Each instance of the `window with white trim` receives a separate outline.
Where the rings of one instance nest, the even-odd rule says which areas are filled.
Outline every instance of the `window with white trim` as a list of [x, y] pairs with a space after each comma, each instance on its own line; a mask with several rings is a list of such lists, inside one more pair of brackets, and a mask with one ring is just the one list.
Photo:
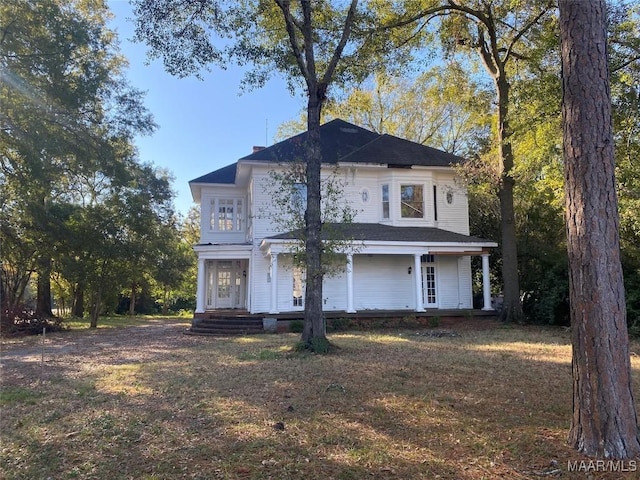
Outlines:
[[210, 223], [209, 228], [212, 230], [225, 232], [242, 231], [244, 223], [244, 216], [243, 199], [239, 198], [211, 198]]
[[301, 268], [297, 267], [293, 267], [293, 284], [292, 299], [293, 307], [304, 307], [304, 274]]
[[292, 199], [291, 197], [292, 208], [296, 211], [304, 213], [306, 211], [307, 203], [307, 185], [304, 183], [295, 183], [292, 187]]
[[401, 185], [400, 200], [401, 198], [401, 218], [424, 218], [424, 194], [422, 185]]
[[438, 219], [437, 198], [437, 186], [435, 185], [433, 185], [433, 201], [434, 215], [434, 219], [437, 223]]
[[390, 214], [389, 185], [384, 183], [381, 187], [382, 187], [382, 219], [389, 219]]
[[422, 287], [423, 305], [428, 306], [437, 306], [437, 296], [436, 273], [435, 257], [433, 254], [421, 255], [422, 271]]

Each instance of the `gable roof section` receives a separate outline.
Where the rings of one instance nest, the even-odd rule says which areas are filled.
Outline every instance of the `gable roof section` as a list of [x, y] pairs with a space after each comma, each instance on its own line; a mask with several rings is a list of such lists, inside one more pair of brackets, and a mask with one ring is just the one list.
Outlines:
[[[448, 166], [464, 161], [461, 157], [433, 148], [386, 134], [381, 135], [340, 119], [336, 119], [321, 125], [321, 146], [322, 164], [335, 164], [339, 162], [360, 163], [374, 163], [407, 166], [417, 165], [424, 166]], [[305, 143], [308, 137], [308, 131], [295, 136], [253, 153], [240, 159], [245, 160], [276, 162], [287, 162], [303, 160], [305, 156]]]
[[[321, 147], [322, 163], [329, 164], [335, 164], [343, 157], [353, 152], [379, 137], [378, 134], [339, 119], [325, 123], [321, 127]], [[304, 160], [306, 155], [305, 144], [308, 138], [308, 132], [304, 132], [253, 153], [240, 159], [245, 160], [276, 162], [288, 162]]]
[[383, 163], [400, 166], [411, 166], [415, 165], [426, 166], [439, 166], [446, 167], [464, 161], [461, 157], [430, 147], [387, 134], [383, 134], [374, 140], [341, 159], [342, 162], [365, 163]]
[[[340, 119], [336, 119], [321, 125], [321, 160], [323, 164], [335, 164], [339, 162], [353, 163], [384, 164], [403, 167], [418, 166], [427, 166], [444, 167], [463, 162], [463, 158], [434, 148], [386, 134], [381, 135]], [[303, 160], [306, 154], [305, 143], [308, 137], [308, 132], [304, 132], [241, 158], [239, 161], [276, 162], [290, 162]], [[202, 184], [235, 184], [238, 162], [236, 162], [190, 181], [189, 185]]]
[[[345, 224], [331, 223], [323, 227], [322, 240], [328, 240], [327, 230], [335, 238], [336, 236], [355, 241], [409, 242], [457, 243], [471, 243], [476, 244], [485, 243], [495, 245], [492, 241], [473, 236], [465, 235], [432, 227], [398, 227], [381, 224], [367, 223], [357, 223]], [[292, 231], [268, 237], [264, 240], [298, 240], [301, 236], [302, 230]]]
[[190, 181], [189, 180], [189, 184], [203, 183], [216, 184], [234, 184], [235, 182], [237, 166], [237, 161], [236, 163], [226, 166]]

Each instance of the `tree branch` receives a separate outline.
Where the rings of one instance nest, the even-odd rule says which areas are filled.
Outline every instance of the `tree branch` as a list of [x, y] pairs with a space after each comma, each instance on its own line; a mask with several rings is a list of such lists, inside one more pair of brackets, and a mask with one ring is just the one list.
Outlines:
[[315, 61], [315, 53], [313, 48], [314, 44], [312, 14], [312, 2], [308, 0], [299, 0], [303, 16], [302, 29], [304, 52], [306, 60], [307, 72], [309, 76], [305, 78], [308, 84], [310, 82], [317, 83], [317, 75]]
[[10, 22], [9, 23], [6, 27], [2, 29], [2, 37], [0, 40], [0, 44], [4, 43], [5, 40], [7, 35], [9, 32], [10, 28], [13, 24], [17, 22], [17, 19], [15, 19]]
[[507, 52], [502, 62], [506, 64], [512, 54], [513, 56], [513, 49], [515, 45], [526, 32], [530, 29], [553, 7], [553, 3], [549, 2], [546, 7], [542, 9], [542, 11], [527, 23], [514, 37], [507, 48]]
[[292, 50], [299, 68], [308, 85], [309, 72], [305, 59], [298, 43], [296, 32], [296, 28], [298, 28], [298, 22], [293, 17], [290, 10], [290, 0], [275, 0], [276, 3], [281, 10], [283, 15]]
[[639, 60], [640, 60], [640, 54], [630, 58], [626, 61], [620, 64], [621, 65], [612, 66], [611, 69], [611, 73], [617, 72], [618, 71]]
[[497, 63], [498, 58], [495, 58], [490, 52], [484, 37], [484, 32], [481, 26], [478, 23], [477, 27], [478, 31], [478, 43], [477, 47], [484, 65], [489, 73], [495, 78], [499, 73], [499, 67]]
[[328, 66], [324, 74], [322, 81], [323, 85], [328, 85], [333, 75], [338, 62], [342, 56], [342, 53], [350, 36], [351, 29], [357, 8], [358, 0], [352, 0], [345, 22], [341, 38], [335, 50]]

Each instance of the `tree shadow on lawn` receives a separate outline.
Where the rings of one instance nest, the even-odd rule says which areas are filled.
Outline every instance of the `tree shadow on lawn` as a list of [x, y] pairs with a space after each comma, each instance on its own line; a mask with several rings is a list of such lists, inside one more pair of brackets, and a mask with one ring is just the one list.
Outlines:
[[[2, 463], [10, 478], [247, 478], [434, 478], [471, 479], [488, 478], [585, 477], [567, 471], [567, 462], [583, 459], [564, 444], [571, 414], [570, 350], [566, 334], [517, 330], [510, 332], [466, 332], [460, 338], [431, 338], [388, 332], [332, 335], [339, 352], [326, 356], [290, 353], [296, 335], [231, 338], [185, 338], [172, 348], [158, 339], [143, 358], [117, 354], [117, 347], [110, 347], [102, 363], [91, 370], [77, 365], [83, 358], [77, 354], [55, 364], [56, 374], [40, 385], [27, 385], [34, 393], [32, 400], [2, 404], [13, 414], [2, 421], [4, 442], [9, 454]], [[619, 471], [613, 477], [600, 474], [591, 478], [621, 478]]]

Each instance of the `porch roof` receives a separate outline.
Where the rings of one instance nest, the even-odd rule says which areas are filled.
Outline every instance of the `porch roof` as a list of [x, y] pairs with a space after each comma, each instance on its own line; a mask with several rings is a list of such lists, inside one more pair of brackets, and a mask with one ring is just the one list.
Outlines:
[[[487, 247], [493, 247], [498, 246], [495, 242], [475, 236], [465, 235], [433, 227], [404, 227], [370, 223], [352, 223], [348, 224], [330, 223], [323, 224], [321, 238], [325, 240], [332, 239], [340, 239], [356, 241], [408, 242], [433, 243], [462, 243], [483, 244]], [[265, 238], [265, 241], [274, 240], [299, 240], [302, 236], [302, 230], [298, 229]]]

